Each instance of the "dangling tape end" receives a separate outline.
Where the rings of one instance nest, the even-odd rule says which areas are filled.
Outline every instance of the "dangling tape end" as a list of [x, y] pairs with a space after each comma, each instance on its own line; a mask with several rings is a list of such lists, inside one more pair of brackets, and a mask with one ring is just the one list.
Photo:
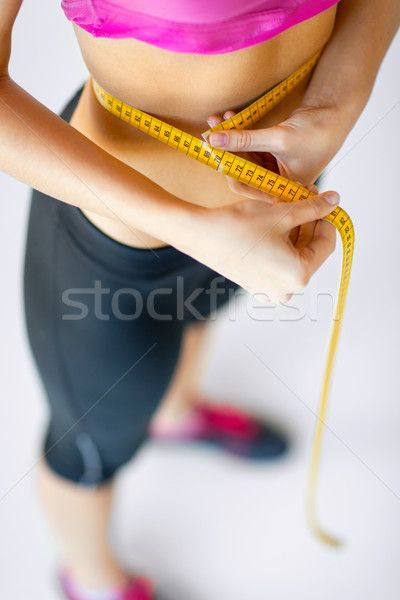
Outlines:
[[314, 522], [314, 523], [310, 524], [311, 529], [313, 534], [320, 542], [333, 548], [339, 549], [344, 547], [345, 545], [344, 541], [340, 539], [329, 534], [321, 528], [318, 524]]
[[318, 531], [318, 539], [325, 544], [337, 549], [343, 548], [345, 544], [344, 543], [343, 541], [328, 534], [322, 531]]

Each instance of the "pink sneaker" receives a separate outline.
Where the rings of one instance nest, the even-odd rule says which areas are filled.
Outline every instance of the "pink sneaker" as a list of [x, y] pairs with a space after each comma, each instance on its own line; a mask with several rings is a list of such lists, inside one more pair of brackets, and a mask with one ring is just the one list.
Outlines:
[[277, 457], [285, 453], [288, 447], [287, 440], [279, 431], [241, 410], [227, 405], [215, 405], [207, 403], [198, 403], [186, 417], [176, 423], [160, 424], [153, 423], [149, 430], [149, 435], [152, 439], [165, 442], [200, 442], [212, 445], [242, 458], [255, 459], [269, 459]]
[[58, 575], [59, 582], [62, 590], [65, 596], [68, 600], [93, 600], [97, 598], [101, 600], [156, 600], [154, 593], [154, 586], [150, 579], [143, 577], [138, 577], [134, 579], [127, 585], [116, 586], [108, 590], [100, 591], [96, 593], [86, 595], [82, 591], [78, 583], [74, 581], [67, 569], [61, 569]]

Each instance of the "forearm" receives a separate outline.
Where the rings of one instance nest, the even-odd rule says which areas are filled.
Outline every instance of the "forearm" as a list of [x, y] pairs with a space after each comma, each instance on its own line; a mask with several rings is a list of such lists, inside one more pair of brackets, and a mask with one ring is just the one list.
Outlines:
[[311, 106], [331, 106], [339, 110], [342, 118], [348, 121], [347, 126], [351, 129], [365, 105], [370, 95], [382, 60], [400, 24], [400, 1], [396, 0], [341, 0], [338, 6], [335, 28], [314, 73], [304, 97], [303, 104]]
[[0, 78], [0, 169], [27, 184], [54, 198], [118, 221], [178, 247], [187, 248], [190, 226], [201, 209], [177, 199], [149, 179], [132, 169], [103, 150], [28, 94], [9, 78]]

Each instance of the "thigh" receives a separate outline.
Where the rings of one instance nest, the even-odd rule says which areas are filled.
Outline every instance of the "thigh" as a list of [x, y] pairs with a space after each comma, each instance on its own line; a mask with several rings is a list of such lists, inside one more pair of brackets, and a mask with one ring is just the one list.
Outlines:
[[[51, 464], [53, 454], [54, 465], [60, 473], [72, 479], [104, 480], [132, 456], [145, 438], [149, 422], [163, 396], [173, 374], [178, 357], [185, 324], [183, 320], [156, 318], [148, 308], [146, 301], [160, 275], [165, 279], [165, 268], [153, 257], [157, 269], [150, 268], [147, 251], [140, 251], [121, 245], [93, 229], [84, 239], [77, 223], [86, 224], [85, 217], [74, 207], [63, 206], [55, 200], [33, 192], [26, 250], [24, 284], [26, 321], [29, 340], [50, 406], [50, 423], [46, 446]], [[168, 314], [167, 296], [159, 295], [160, 304], [151, 303], [157, 315]], [[73, 209], [73, 218], [68, 221], [64, 218]]]

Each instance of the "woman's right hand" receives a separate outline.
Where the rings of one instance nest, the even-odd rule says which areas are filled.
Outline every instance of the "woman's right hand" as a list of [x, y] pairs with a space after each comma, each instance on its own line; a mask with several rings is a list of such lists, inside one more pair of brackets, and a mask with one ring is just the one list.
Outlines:
[[[339, 202], [339, 196], [334, 191], [325, 193], [292, 204], [281, 200], [275, 200], [271, 205], [270, 196], [266, 196], [266, 200], [244, 200], [232, 205], [205, 210], [201, 219], [201, 229], [205, 234], [197, 251], [191, 253], [195, 258], [241, 286], [262, 301], [275, 303], [287, 301], [293, 293], [304, 288], [313, 274], [333, 251], [335, 247], [336, 231], [334, 225], [320, 219], [330, 213]], [[308, 186], [312, 191], [316, 190], [315, 186]]]

